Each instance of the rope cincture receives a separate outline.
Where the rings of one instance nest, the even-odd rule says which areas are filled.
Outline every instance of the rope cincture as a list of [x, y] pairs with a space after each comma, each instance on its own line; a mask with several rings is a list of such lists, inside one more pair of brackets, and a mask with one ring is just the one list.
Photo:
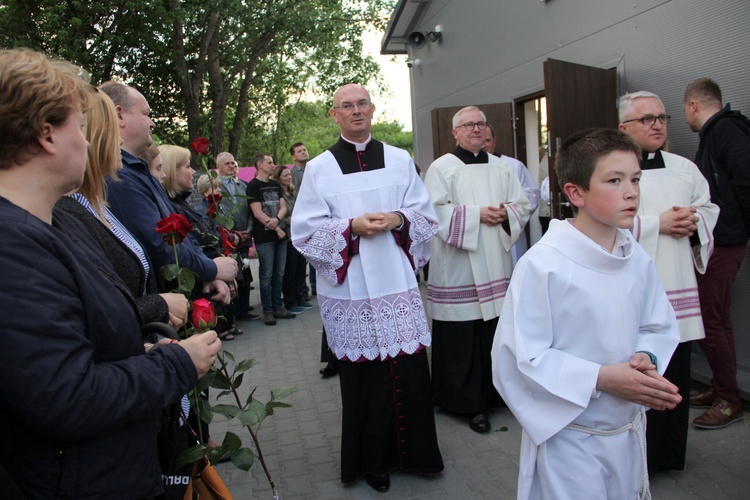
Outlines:
[[593, 435], [606, 436], [614, 436], [631, 430], [637, 434], [641, 455], [641, 476], [637, 500], [651, 500], [650, 486], [647, 463], [646, 438], [646, 423], [645, 408], [641, 407], [631, 422], [628, 423], [619, 428], [610, 430], [594, 428], [572, 423], [565, 427], [568, 429]]

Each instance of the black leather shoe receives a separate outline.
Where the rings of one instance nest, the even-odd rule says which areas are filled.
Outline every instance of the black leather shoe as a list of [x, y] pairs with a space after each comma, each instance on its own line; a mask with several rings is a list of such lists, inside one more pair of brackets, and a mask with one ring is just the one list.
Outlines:
[[378, 492], [383, 493], [388, 491], [390, 487], [390, 479], [388, 474], [378, 475], [380, 474], [366, 474], [365, 479], [368, 485], [373, 489]]
[[470, 420], [469, 425], [472, 430], [478, 433], [488, 433], [491, 429], [491, 425], [489, 420], [485, 414], [481, 413], [475, 416]]
[[337, 374], [337, 370], [336, 365], [332, 362], [328, 362], [328, 364], [322, 369], [318, 372], [322, 375], [322, 378], [329, 378], [334, 376]]

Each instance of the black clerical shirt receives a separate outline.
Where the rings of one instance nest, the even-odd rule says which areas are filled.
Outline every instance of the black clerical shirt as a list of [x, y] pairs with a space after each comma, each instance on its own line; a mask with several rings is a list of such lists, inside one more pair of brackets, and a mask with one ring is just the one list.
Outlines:
[[451, 153], [460, 159], [463, 163], [468, 164], [477, 164], [488, 163], [489, 159], [488, 154], [484, 151], [480, 151], [477, 155], [459, 146], [457, 146]]
[[385, 168], [383, 143], [372, 139], [368, 142], [363, 151], [356, 151], [355, 145], [341, 138], [329, 150], [333, 155], [342, 171], [343, 174], [348, 174]]

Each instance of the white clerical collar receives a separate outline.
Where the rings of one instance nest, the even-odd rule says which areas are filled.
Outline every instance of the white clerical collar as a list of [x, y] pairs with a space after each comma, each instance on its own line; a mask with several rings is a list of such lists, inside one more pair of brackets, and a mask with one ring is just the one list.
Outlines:
[[342, 136], [341, 136], [343, 140], [355, 146], [355, 150], [358, 151], [365, 151], [367, 144], [372, 140], [371, 133], [363, 143], [359, 143], [352, 141], [349, 140]]
[[[622, 231], [616, 231], [616, 238], [611, 252], [604, 247], [599, 245], [602, 250], [613, 255], [620, 257], [624, 257], [626, 254], [626, 247], [630, 241], [626, 235], [626, 233]], [[574, 225], [575, 218], [567, 218], [566, 220], [571, 226], [575, 228], [575, 223]], [[576, 230], [581, 231], [577, 229], [577, 227]]]
[[648, 155], [647, 159], [649, 160], [653, 160], [655, 158], [656, 154], [655, 152], [650, 152], [652, 153], [648, 153]]

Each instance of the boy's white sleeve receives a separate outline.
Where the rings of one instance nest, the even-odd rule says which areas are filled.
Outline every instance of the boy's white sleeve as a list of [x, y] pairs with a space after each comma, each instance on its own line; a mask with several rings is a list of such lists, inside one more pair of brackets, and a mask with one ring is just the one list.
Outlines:
[[[555, 330], [566, 326], [553, 323], [549, 284], [549, 270], [557, 265], [556, 274], [561, 274], [560, 262], [552, 262], [548, 259], [531, 259], [527, 257], [521, 260], [514, 272], [498, 323], [492, 350], [493, 383], [534, 444], [539, 445], [557, 433], [574, 420], [587, 408], [592, 397], [597, 397], [596, 386], [600, 365], [552, 347]], [[563, 263], [562, 273], [569, 273], [568, 280], [573, 278], [570, 266]], [[564, 294], [565, 290], [554, 290], [558, 294]]]

